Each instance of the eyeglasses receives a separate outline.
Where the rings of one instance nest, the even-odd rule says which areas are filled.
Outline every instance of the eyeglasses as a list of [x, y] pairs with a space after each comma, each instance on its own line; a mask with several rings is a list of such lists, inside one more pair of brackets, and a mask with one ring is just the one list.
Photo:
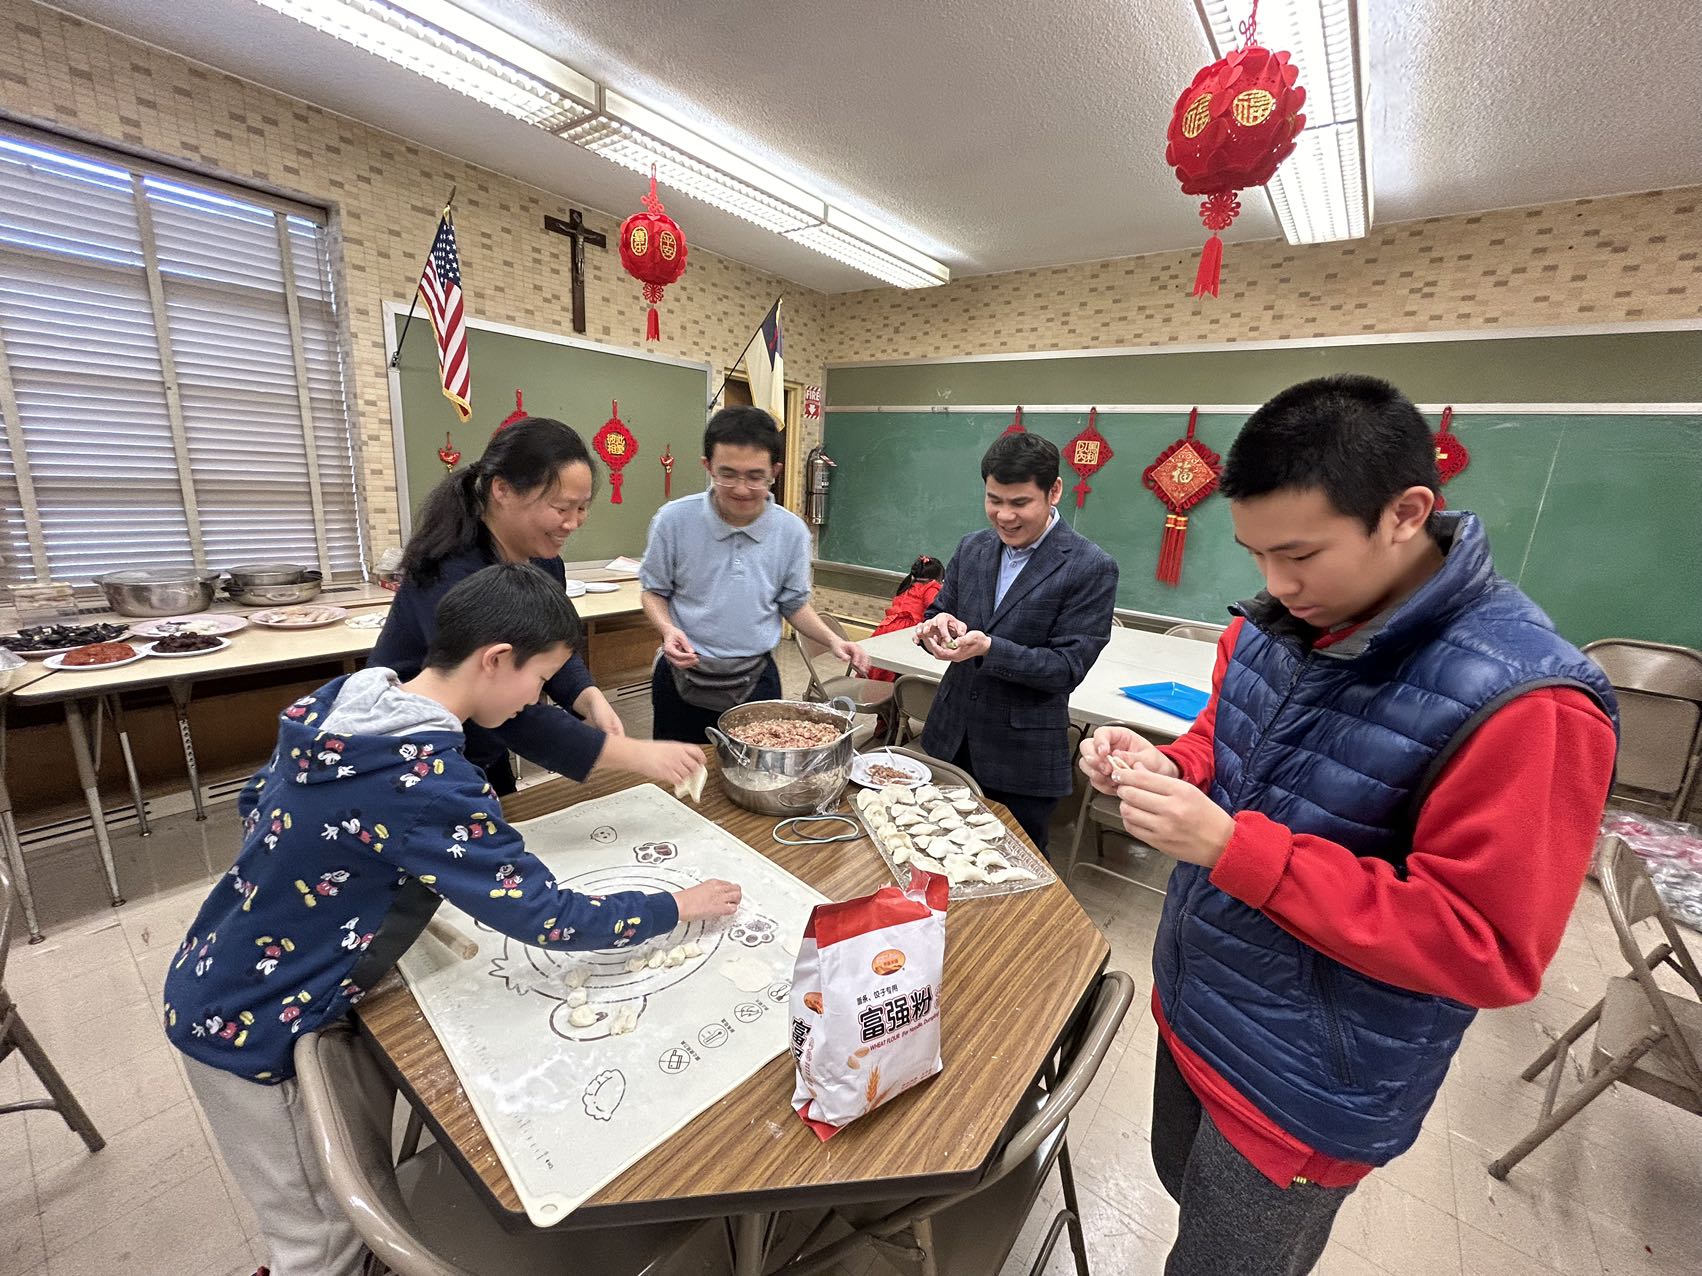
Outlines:
[[726, 489], [744, 488], [754, 490], [772, 490], [777, 480], [772, 476], [711, 474], [711, 482], [715, 487]]

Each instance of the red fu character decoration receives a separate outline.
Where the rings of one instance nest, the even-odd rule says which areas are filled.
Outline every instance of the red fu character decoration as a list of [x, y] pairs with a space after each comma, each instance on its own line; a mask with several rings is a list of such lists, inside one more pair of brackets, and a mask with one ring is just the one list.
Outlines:
[[1096, 426], [1097, 408], [1091, 408], [1088, 426], [1068, 443], [1067, 460], [1080, 476], [1080, 480], [1073, 489], [1078, 510], [1084, 506], [1086, 496], [1093, 491], [1087, 480], [1113, 458], [1114, 453], [1107, 441], [1098, 433]]
[[618, 415], [618, 402], [612, 402], [611, 415], [594, 437], [593, 446], [609, 469], [611, 478], [611, 504], [622, 504], [622, 468], [638, 454], [639, 446], [635, 437]]
[[1223, 247], [1219, 233], [1233, 222], [1240, 210], [1237, 190], [1264, 185], [1293, 150], [1306, 118], [1299, 112], [1306, 98], [1288, 52], [1272, 52], [1256, 42], [1257, 1], [1242, 28], [1243, 46], [1201, 70], [1177, 100], [1167, 132], [1166, 162], [1173, 167], [1185, 194], [1206, 196], [1201, 205], [1201, 220], [1212, 233], [1203, 250], [1192, 296], [1218, 295]]
[[687, 261], [687, 244], [683, 231], [666, 213], [656, 191], [656, 170], [653, 164], [648, 194], [641, 200], [647, 211], [630, 216], [621, 224], [619, 248], [622, 264], [626, 271], [644, 284], [643, 295], [649, 304], [645, 340], [654, 341], [660, 337], [657, 303], [662, 300], [664, 287], [675, 282], [683, 275]]
[[[1439, 429], [1433, 439], [1440, 482], [1445, 485], [1470, 465], [1470, 453], [1458, 437], [1450, 431], [1454, 408], [1450, 406], [1444, 409]], [[1439, 491], [1436, 503], [1436, 509], [1446, 509], [1446, 501]]]
[[1169, 446], [1143, 474], [1142, 481], [1170, 511], [1166, 518], [1156, 576], [1159, 581], [1174, 586], [1179, 584], [1189, 519], [1187, 511], [1210, 495], [1217, 487], [1220, 476], [1220, 456], [1195, 439], [1198, 411], [1195, 407], [1190, 413], [1186, 435]]

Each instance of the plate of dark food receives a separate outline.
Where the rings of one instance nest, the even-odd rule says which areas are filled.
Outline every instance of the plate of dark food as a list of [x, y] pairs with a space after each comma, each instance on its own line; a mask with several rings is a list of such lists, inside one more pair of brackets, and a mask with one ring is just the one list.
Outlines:
[[148, 655], [148, 645], [109, 641], [105, 641], [77, 647], [68, 652], [46, 658], [44, 663], [47, 668], [59, 671], [89, 671], [109, 669], [127, 665], [143, 659]]
[[205, 655], [228, 648], [231, 644], [228, 639], [214, 635], [191, 633], [176, 633], [167, 635], [151, 643], [150, 654], [157, 657], [176, 658]]
[[15, 635], [0, 636], [0, 646], [31, 659], [42, 659], [65, 654], [73, 649], [93, 644], [110, 643], [130, 632], [130, 625], [109, 623], [87, 625], [67, 623], [22, 627]]

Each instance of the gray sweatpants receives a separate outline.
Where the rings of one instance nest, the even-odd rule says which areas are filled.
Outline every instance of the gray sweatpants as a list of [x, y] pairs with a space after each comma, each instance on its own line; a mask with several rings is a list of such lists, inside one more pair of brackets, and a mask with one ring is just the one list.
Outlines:
[[256, 1214], [268, 1248], [270, 1276], [359, 1276], [364, 1260], [362, 1241], [339, 1207], [317, 1163], [297, 1083], [294, 1078], [274, 1086], [261, 1085], [183, 1057], [190, 1084], [202, 1106], [229, 1171]]
[[1162, 1037], [1157, 1043], [1151, 1147], [1160, 1182], [1180, 1206], [1179, 1234], [1166, 1261], [1165, 1276], [1303, 1276], [1312, 1270], [1326, 1246], [1337, 1211], [1354, 1188], [1326, 1188], [1309, 1183], [1278, 1187], [1234, 1148], [1213, 1123], [1181, 1075]]

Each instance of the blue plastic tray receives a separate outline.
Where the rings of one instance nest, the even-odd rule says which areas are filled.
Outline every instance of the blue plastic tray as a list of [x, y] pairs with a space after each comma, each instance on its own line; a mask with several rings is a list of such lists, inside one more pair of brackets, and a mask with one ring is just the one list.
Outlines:
[[1129, 699], [1189, 721], [1194, 720], [1209, 702], [1209, 694], [1191, 686], [1175, 682], [1159, 682], [1121, 688], [1121, 693]]

